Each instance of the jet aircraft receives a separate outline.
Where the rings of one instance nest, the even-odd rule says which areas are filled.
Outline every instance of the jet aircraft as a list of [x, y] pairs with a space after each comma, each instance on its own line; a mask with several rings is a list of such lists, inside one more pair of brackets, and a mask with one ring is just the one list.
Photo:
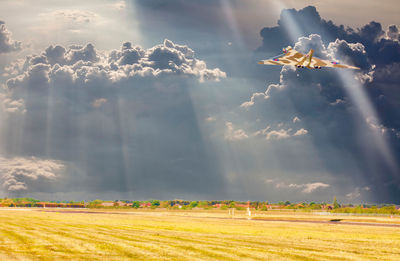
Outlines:
[[303, 54], [295, 50], [289, 46], [289, 47], [283, 49], [283, 54], [273, 58], [267, 60], [263, 60], [259, 62], [259, 64], [272, 65], [292, 65], [298, 68], [319, 69], [326, 67], [341, 68], [356, 69], [360, 69], [360, 68], [353, 66], [338, 63], [338, 62], [319, 59], [320, 58], [313, 57], [314, 52], [311, 48], [308, 54]]

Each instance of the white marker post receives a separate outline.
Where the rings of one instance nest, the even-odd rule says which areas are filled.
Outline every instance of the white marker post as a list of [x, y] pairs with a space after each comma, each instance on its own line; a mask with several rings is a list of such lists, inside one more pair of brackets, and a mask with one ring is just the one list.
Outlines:
[[250, 203], [250, 201], [248, 201], [247, 213], [249, 217], [247, 218], [250, 219], [251, 219]]
[[233, 218], [235, 214], [235, 209], [233, 208], [229, 208], [229, 217], [230, 215], [232, 219]]

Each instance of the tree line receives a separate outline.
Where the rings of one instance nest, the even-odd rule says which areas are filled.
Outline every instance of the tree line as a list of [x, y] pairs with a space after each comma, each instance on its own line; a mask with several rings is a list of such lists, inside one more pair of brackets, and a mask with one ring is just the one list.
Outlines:
[[0, 199], [0, 207], [47, 207], [84, 208], [123, 208], [146, 209], [180, 209], [184, 210], [199, 209], [216, 209], [225, 210], [229, 209], [244, 210], [248, 208], [261, 211], [278, 210], [324, 211], [328, 211], [336, 213], [371, 214], [400, 214], [400, 208], [392, 204], [360, 204], [356, 205], [350, 204], [339, 204], [335, 196], [332, 203], [320, 202], [299, 202], [295, 203], [288, 201], [280, 201], [275, 203], [271, 203], [267, 201], [245, 201], [223, 200], [215, 200], [191, 201], [178, 199], [161, 201], [157, 200], [136, 201], [130, 200], [122, 200], [106, 201], [98, 199], [86, 202], [82, 201], [41, 201], [36, 199], [25, 197], [27, 198], [4, 198]]

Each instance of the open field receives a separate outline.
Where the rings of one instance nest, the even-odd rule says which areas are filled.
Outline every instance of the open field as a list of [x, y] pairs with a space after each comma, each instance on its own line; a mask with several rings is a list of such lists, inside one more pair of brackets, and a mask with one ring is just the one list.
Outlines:
[[[315, 215], [304, 213], [292, 213], [278, 212], [256, 213], [256, 220], [248, 220], [244, 212], [237, 212], [233, 219], [228, 216], [227, 211], [170, 211], [110, 210], [32, 209], [0, 209], [0, 260], [57, 260], [64, 259], [83, 260], [124, 260], [128, 259], [141, 260], [285, 260], [400, 260], [400, 217], [374, 217]], [[338, 222], [328, 222], [333, 219], [343, 219]]]

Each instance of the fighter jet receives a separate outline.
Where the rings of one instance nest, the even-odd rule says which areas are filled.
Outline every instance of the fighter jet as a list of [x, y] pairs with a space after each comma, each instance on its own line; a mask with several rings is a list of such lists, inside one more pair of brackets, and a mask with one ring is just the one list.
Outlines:
[[356, 69], [360, 69], [360, 68], [353, 66], [343, 64], [339, 64], [338, 62], [319, 59], [320, 58], [313, 57], [314, 52], [311, 48], [308, 54], [303, 54], [293, 49], [289, 46], [289, 47], [283, 49], [283, 54], [272, 58], [267, 60], [263, 60], [259, 62], [259, 64], [272, 65], [292, 65], [298, 68], [319, 69], [326, 67], [341, 68]]

